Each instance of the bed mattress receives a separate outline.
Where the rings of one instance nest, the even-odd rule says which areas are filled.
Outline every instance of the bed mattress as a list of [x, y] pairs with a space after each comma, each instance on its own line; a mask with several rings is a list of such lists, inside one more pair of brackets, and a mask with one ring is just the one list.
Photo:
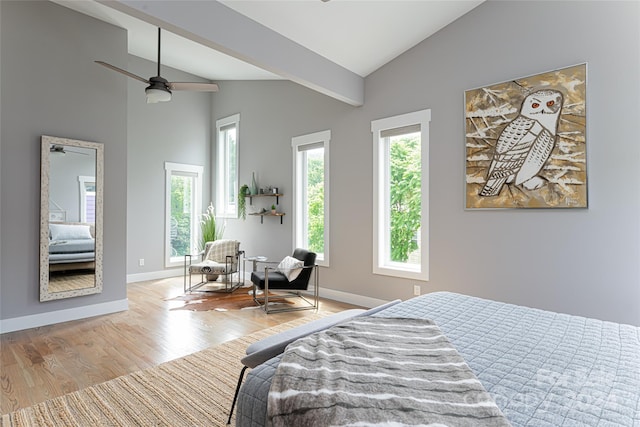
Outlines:
[[95, 239], [71, 239], [69, 240], [55, 240], [50, 242], [49, 249], [49, 263], [52, 264], [86, 262], [95, 261]]
[[[447, 292], [437, 292], [408, 300], [379, 312], [376, 316], [389, 317], [425, 318], [434, 320], [460, 353], [507, 418], [515, 426], [629, 426], [640, 427], [640, 328], [632, 326], [540, 310]], [[266, 402], [271, 380], [279, 361], [277, 357], [253, 369], [247, 377], [238, 398], [237, 426], [265, 426]]]

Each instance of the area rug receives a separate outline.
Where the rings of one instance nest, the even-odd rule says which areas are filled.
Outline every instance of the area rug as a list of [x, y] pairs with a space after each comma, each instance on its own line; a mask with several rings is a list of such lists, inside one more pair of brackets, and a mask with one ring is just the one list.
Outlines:
[[124, 376], [26, 408], [2, 416], [2, 427], [12, 427], [45, 426], [50, 427], [69, 426], [225, 426], [239, 374], [242, 367], [240, 360], [244, 355], [247, 346], [256, 341], [271, 335], [325, 316], [330, 313], [313, 313], [300, 318], [160, 365]]
[[[172, 308], [169, 310], [181, 310], [204, 311], [214, 310], [221, 311], [259, 308], [253, 300], [252, 288], [239, 288], [230, 293], [220, 292], [195, 292], [168, 299], [165, 301], [184, 301], [184, 305]], [[288, 304], [294, 304], [294, 301], [282, 299], [277, 303]], [[270, 297], [275, 296], [270, 293]]]

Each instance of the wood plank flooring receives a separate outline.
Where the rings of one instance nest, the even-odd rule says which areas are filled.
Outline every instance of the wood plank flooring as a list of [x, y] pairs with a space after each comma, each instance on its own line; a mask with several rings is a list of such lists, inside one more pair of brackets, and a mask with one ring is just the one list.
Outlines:
[[[182, 277], [135, 283], [128, 286], [129, 311], [4, 334], [0, 335], [0, 409], [3, 414], [55, 397], [143, 369], [282, 323], [309, 315], [311, 310], [267, 315], [261, 310], [210, 311], [200, 312], [170, 309], [182, 303], [165, 300], [183, 294]], [[328, 300], [321, 300], [320, 311], [333, 312], [344, 310], [354, 306]]]

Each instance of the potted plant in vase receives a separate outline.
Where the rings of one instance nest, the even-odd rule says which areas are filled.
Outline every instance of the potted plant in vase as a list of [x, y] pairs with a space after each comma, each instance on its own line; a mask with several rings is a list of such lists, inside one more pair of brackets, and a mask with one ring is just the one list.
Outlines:
[[244, 221], [246, 218], [246, 197], [250, 194], [250, 190], [248, 185], [244, 184], [246, 185], [241, 186], [239, 190], [238, 203], [238, 216], [242, 218]]
[[276, 208], [275, 204], [272, 204], [271, 209], [271, 214], [275, 215], [276, 213]]
[[215, 216], [215, 210], [213, 204], [209, 204], [206, 212], [202, 214], [200, 223], [201, 229], [200, 249], [203, 251], [207, 242], [221, 239], [224, 233], [225, 223], [217, 224]]

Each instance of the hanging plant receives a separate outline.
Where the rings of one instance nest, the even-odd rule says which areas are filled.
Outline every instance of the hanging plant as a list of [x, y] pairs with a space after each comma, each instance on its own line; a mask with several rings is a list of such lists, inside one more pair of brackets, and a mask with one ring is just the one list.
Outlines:
[[239, 191], [238, 204], [238, 216], [242, 218], [244, 221], [246, 218], [246, 197], [249, 193], [249, 186], [245, 184], [245, 185], [241, 186]]

